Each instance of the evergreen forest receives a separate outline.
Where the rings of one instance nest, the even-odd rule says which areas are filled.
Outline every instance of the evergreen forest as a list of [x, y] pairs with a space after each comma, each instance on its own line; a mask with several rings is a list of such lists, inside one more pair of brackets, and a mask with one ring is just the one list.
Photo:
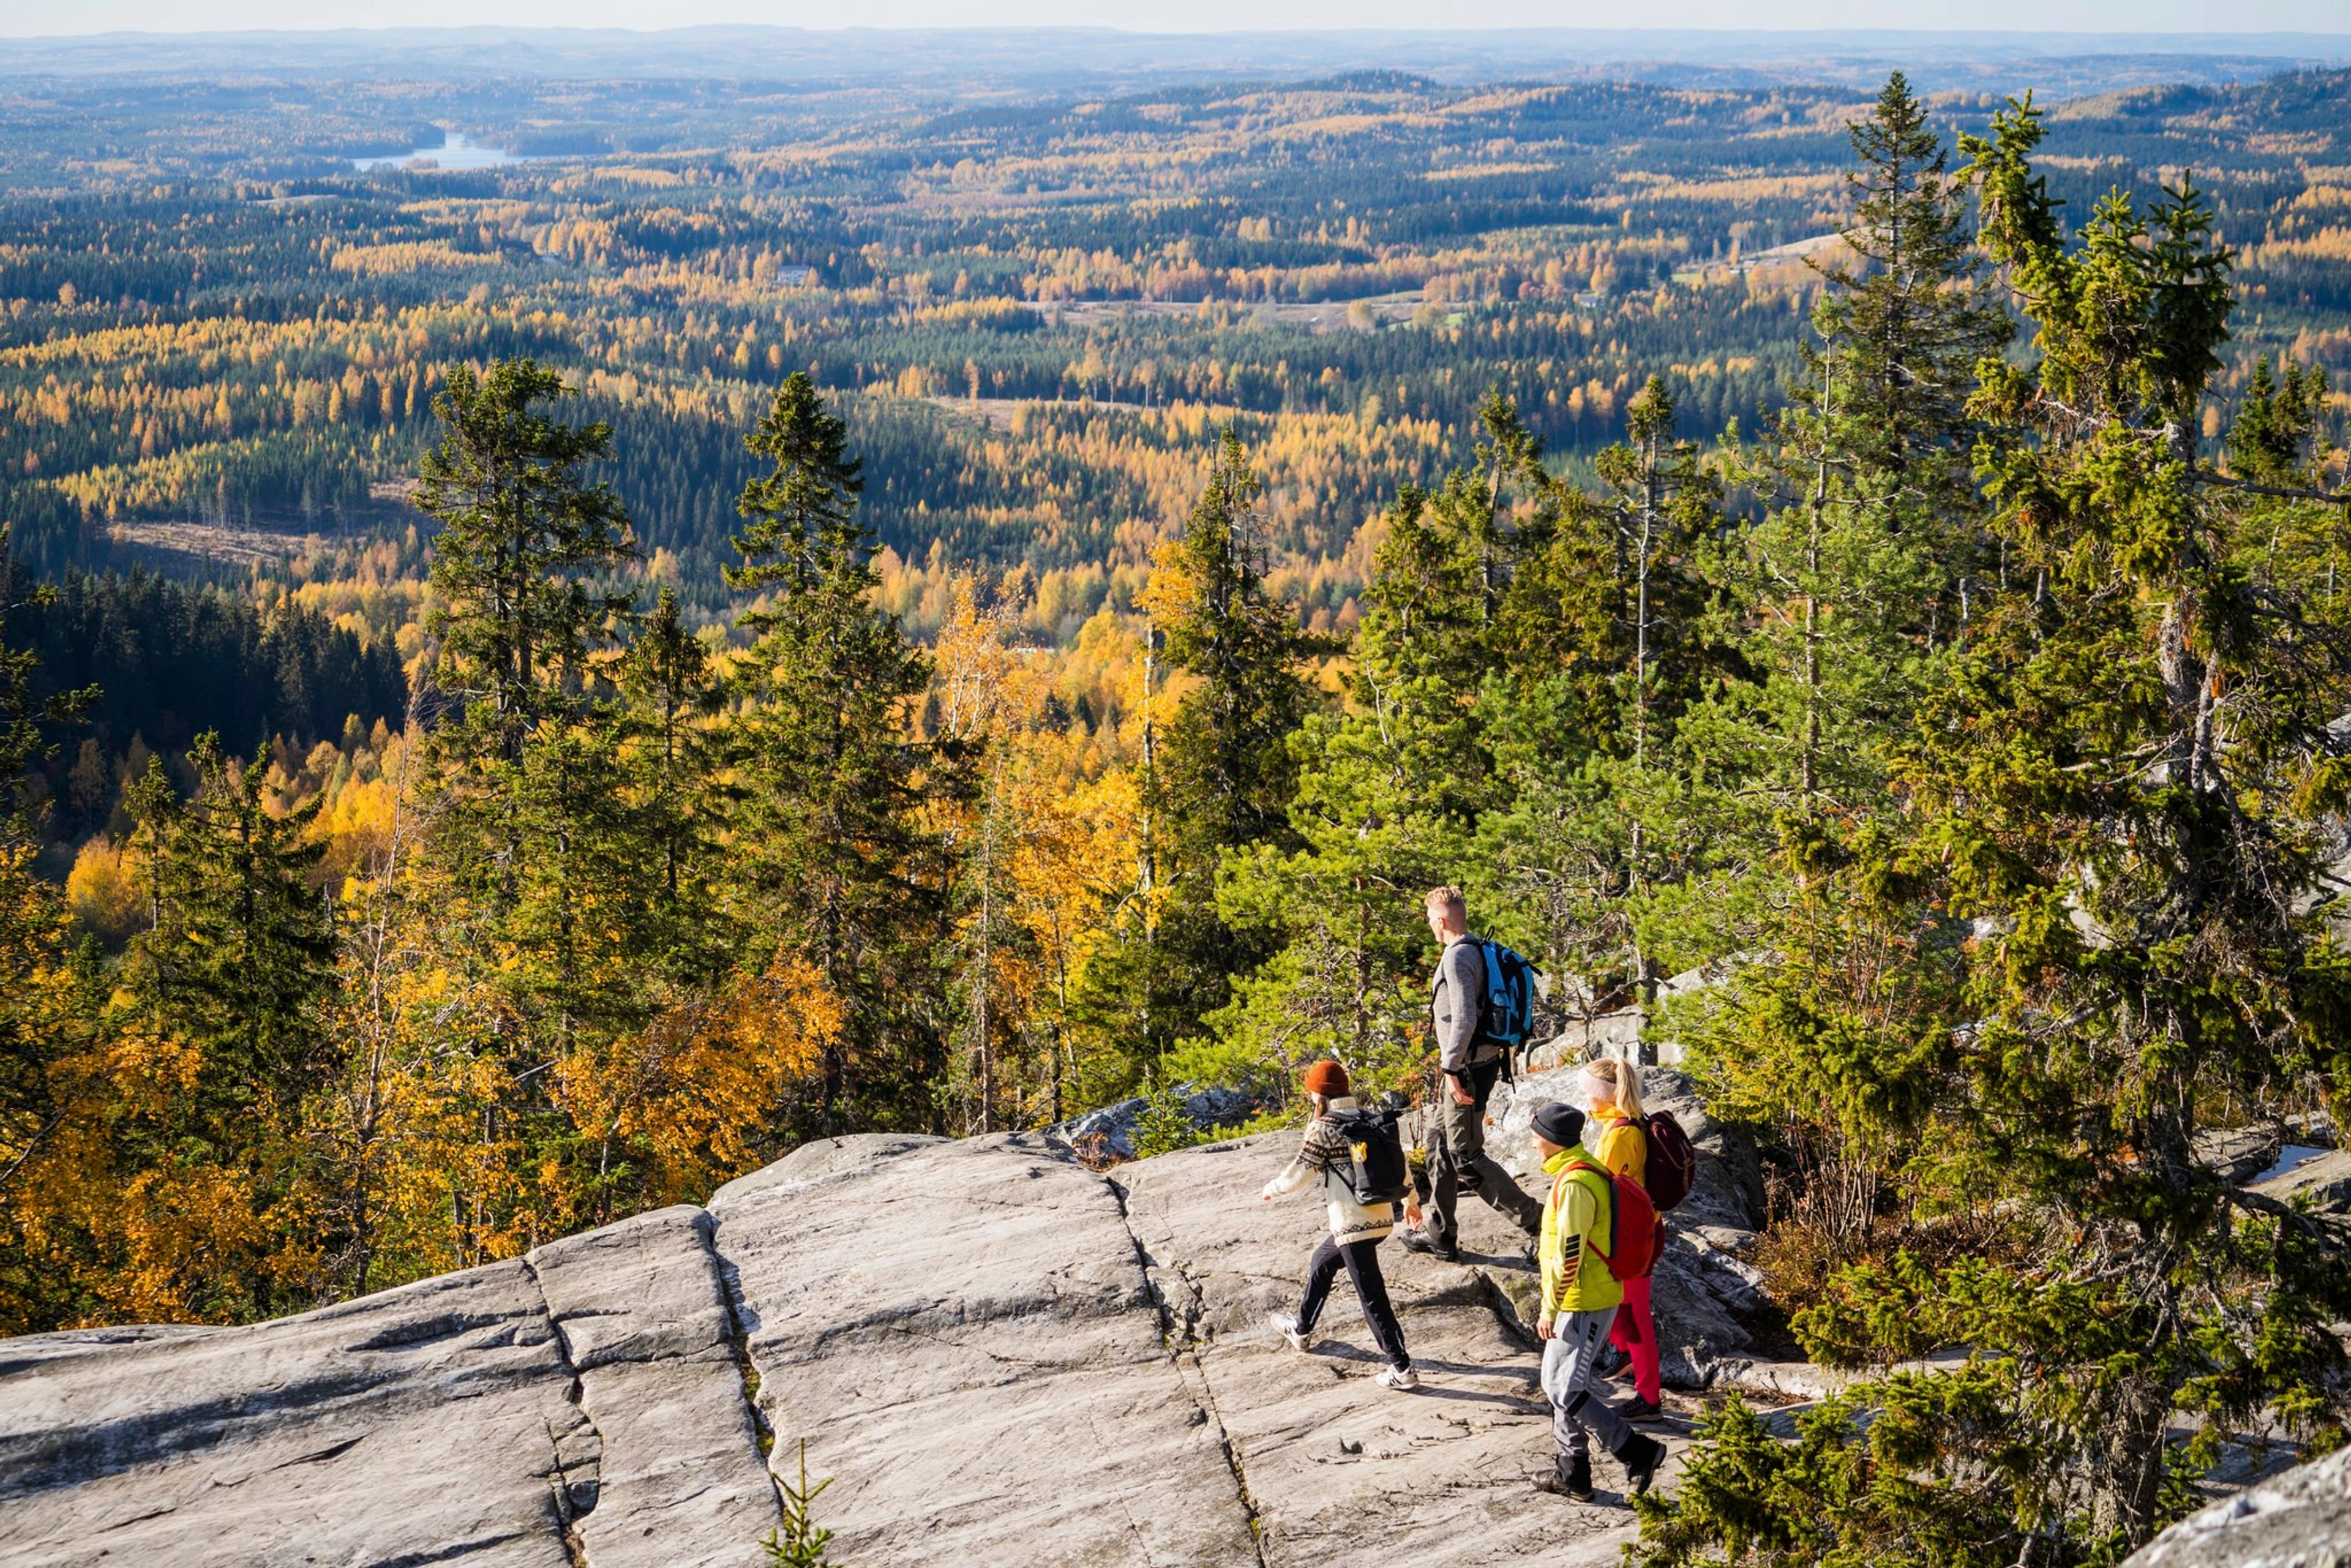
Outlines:
[[1772, 1333], [1861, 1379], [1781, 1436], [1736, 1396], [1713, 1406], [1671, 1497], [1641, 1500], [1643, 1563], [2106, 1564], [2185, 1512], [2232, 1434], [2332, 1448], [2351, 1418], [2351, 1230], [2221, 1181], [2203, 1152], [2217, 1133], [2342, 1112], [2351, 1058], [2351, 510], [2341, 378], [2351, 354], [2351, 76], [2295, 72], [2059, 102], [1912, 88], [1458, 87], [1392, 72], [922, 110], [817, 99], [748, 123], [705, 105], [564, 121], [552, 87], [466, 123], [529, 159], [469, 171], [350, 166], [352, 158], [441, 143], [423, 89], [284, 99], [240, 140], [202, 97], [10, 78], [10, 94], [99, 127], [78, 142], [37, 114], [0, 140], [0, 1334], [122, 1322], [247, 1322], [488, 1260], [712, 1188], [817, 1135], [1031, 1129], [1179, 1083], [1243, 1087], [1282, 1125], [1303, 1063], [1335, 1055], [1368, 1087], [1430, 1092], [1425, 888], [1446, 883], [1547, 975], [1550, 1026], [1630, 1007], [1766, 1155]]

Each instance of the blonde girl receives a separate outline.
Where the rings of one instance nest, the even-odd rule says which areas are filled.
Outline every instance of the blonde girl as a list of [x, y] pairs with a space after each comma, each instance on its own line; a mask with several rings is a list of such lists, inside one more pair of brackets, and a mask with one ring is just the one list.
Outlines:
[[[1585, 1064], [1581, 1082], [1599, 1134], [1589, 1142], [1601, 1163], [1613, 1174], [1646, 1183], [1647, 1142], [1638, 1067], [1625, 1061], [1603, 1056]], [[1619, 1416], [1634, 1420], [1655, 1418], [1660, 1414], [1661, 1384], [1658, 1349], [1652, 1310], [1650, 1277], [1624, 1281], [1625, 1300], [1611, 1329], [1611, 1343], [1628, 1356], [1634, 1375], [1635, 1394], [1614, 1407]]]

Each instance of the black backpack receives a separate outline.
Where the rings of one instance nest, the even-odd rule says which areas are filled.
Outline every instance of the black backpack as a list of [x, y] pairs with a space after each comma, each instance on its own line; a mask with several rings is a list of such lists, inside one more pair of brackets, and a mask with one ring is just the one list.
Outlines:
[[1392, 1203], [1404, 1198], [1408, 1181], [1405, 1159], [1393, 1113], [1381, 1114], [1361, 1109], [1332, 1119], [1347, 1140], [1349, 1160], [1333, 1167], [1333, 1173], [1360, 1204], [1370, 1205]]

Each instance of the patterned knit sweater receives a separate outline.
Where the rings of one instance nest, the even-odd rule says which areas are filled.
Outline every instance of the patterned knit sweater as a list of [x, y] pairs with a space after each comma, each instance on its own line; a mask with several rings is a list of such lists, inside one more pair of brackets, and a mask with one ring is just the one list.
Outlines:
[[1352, 1096], [1330, 1100], [1325, 1114], [1315, 1119], [1306, 1129], [1300, 1150], [1289, 1166], [1265, 1186], [1264, 1195], [1270, 1198], [1293, 1192], [1319, 1179], [1326, 1193], [1330, 1234], [1341, 1244], [1384, 1239], [1393, 1231], [1395, 1204], [1365, 1205], [1356, 1201], [1343, 1175], [1353, 1162], [1345, 1133], [1333, 1118], [1355, 1113], [1359, 1105]]

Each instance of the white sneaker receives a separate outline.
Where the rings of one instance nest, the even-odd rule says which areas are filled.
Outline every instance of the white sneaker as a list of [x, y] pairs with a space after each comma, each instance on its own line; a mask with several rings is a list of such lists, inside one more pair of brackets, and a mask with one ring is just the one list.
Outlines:
[[1418, 1386], [1419, 1380], [1416, 1370], [1409, 1366], [1399, 1368], [1391, 1366], [1379, 1374], [1376, 1380], [1382, 1386], [1396, 1391], [1411, 1391]]
[[1300, 1328], [1294, 1317], [1277, 1313], [1269, 1315], [1269, 1322], [1282, 1337], [1293, 1350], [1305, 1351], [1309, 1343], [1307, 1333]]

